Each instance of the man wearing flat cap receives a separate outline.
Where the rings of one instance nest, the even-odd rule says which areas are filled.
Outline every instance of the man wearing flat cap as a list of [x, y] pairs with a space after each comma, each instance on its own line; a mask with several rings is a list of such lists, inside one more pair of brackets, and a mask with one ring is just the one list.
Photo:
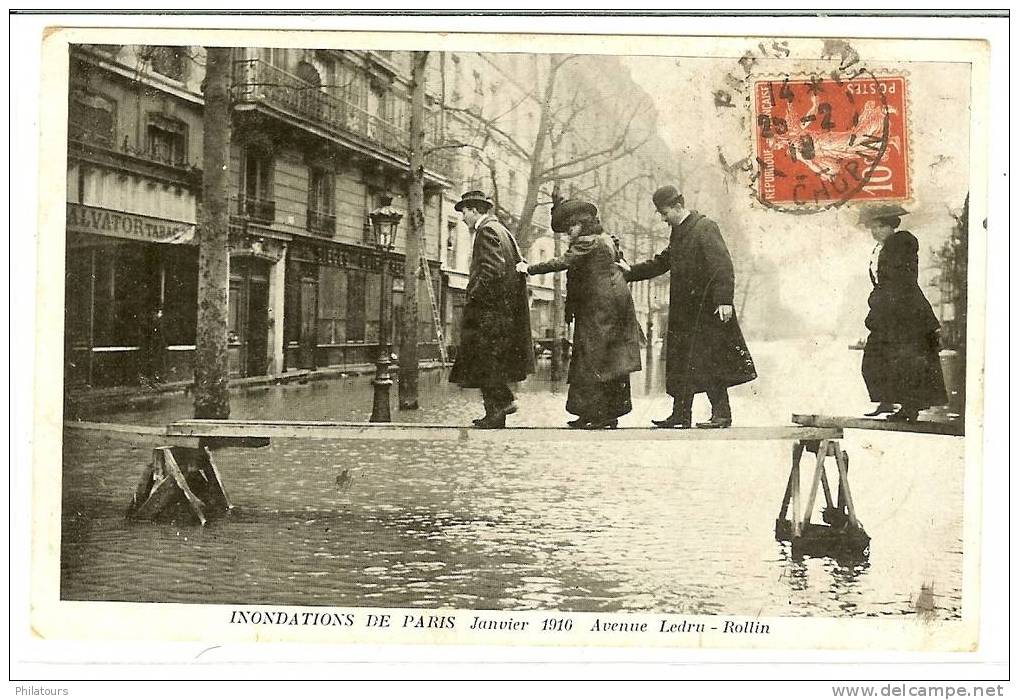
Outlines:
[[462, 320], [461, 341], [449, 380], [464, 388], [480, 388], [486, 415], [473, 421], [478, 428], [505, 428], [506, 416], [518, 411], [509, 383], [524, 380], [534, 369], [534, 361], [527, 295], [526, 275], [515, 271], [516, 264], [522, 259], [517, 242], [511, 232], [491, 213], [492, 203], [483, 191], [466, 192], [454, 208], [462, 214], [465, 223], [474, 235], [474, 241]]
[[755, 366], [744, 339], [733, 308], [734, 270], [729, 252], [716, 223], [705, 216], [685, 208], [684, 198], [675, 186], [663, 186], [652, 195], [653, 203], [662, 219], [671, 226], [670, 244], [652, 259], [632, 266], [626, 274], [627, 281], [639, 281], [670, 272], [670, 300], [666, 346], [666, 368], [667, 392], [675, 399], [672, 414], [665, 419], [652, 421], [658, 427], [689, 428], [692, 424], [692, 406], [695, 393], [706, 393], [711, 403], [710, 420], [696, 424], [698, 428], [727, 428], [733, 423], [727, 388], [751, 381], [757, 377]]
[[[911, 232], [897, 229], [907, 211], [896, 204], [880, 204], [865, 208], [860, 213], [860, 225], [870, 231], [876, 242], [868, 269], [873, 288], [868, 299], [869, 311], [864, 323], [870, 332], [865, 346], [861, 369], [871, 400], [879, 404], [868, 416], [890, 414], [887, 420], [911, 422], [917, 420], [920, 409], [948, 403], [940, 359], [940, 324], [918, 283], [918, 240]], [[901, 406], [896, 412], [895, 403]]]

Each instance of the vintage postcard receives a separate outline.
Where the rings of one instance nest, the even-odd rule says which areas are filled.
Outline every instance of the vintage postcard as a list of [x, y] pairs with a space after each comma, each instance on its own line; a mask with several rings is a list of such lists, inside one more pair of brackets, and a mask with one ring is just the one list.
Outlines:
[[816, 35], [680, 36], [51, 27], [43, 40], [39, 301], [36, 366], [51, 368], [36, 390], [31, 625], [39, 639], [567, 647], [973, 651], [983, 615], [980, 584], [994, 558], [980, 552], [990, 96], [988, 43], [964, 38], [865, 38], [818, 22]]

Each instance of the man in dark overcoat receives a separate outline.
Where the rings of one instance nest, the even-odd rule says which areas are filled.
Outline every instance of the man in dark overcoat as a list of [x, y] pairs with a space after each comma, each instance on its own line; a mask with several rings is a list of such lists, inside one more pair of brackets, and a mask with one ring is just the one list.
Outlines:
[[670, 244], [652, 259], [632, 266], [626, 274], [627, 281], [647, 280], [670, 270], [670, 301], [666, 342], [666, 366], [667, 392], [675, 399], [672, 414], [665, 419], [652, 421], [658, 427], [689, 428], [692, 424], [692, 404], [695, 393], [706, 392], [711, 404], [710, 420], [696, 424], [698, 428], [726, 428], [733, 424], [727, 388], [751, 381], [758, 375], [737, 321], [733, 305], [734, 285], [734, 268], [729, 252], [716, 223], [703, 215], [685, 208], [684, 198], [675, 186], [658, 188], [652, 198], [659, 215], [671, 228]]
[[465, 223], [474, 235], [474, 241], [461, 328], [461, 341], [449, 380], [465, 388], [477, 388], [481, 390], [486, 414], [473, 422], [478, 428], [504, 428], [506, 416], [518, 411], [509, 383], [523, 380], [535, 370], [528, 304], [526, 275], [515, 271], [516, 264], [522, 259], [517, 242], [511, 232], [491, 213], [492, 203], [482, 191], [471, 191], [464, 194], [454, 208], [462, 214]]

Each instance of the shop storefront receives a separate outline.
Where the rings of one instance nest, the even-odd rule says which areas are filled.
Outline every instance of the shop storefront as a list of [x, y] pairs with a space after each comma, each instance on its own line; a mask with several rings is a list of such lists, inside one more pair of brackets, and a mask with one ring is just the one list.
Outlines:
[[100, 386], [135, 384], [145, 380], [168, 381], [191, 377], [197, 303], [197, 250], [194, 224], [71, 203], [67, 204], [65, 315], [65, 365], [67, 384]]
[[[390, 252], [386, 270], [387, 294], [383, 294], [379, 253], [371, 248], [329, 241], [294, 240], [290, 245], [287, 257], [284, 324], [284, 363], [286, 369], [311, 369], [320, 367], [371, 364], [378, 358], [380, 300], [386, 296], [386, 316], [389, 325], [387, 338], [397, 352], [402, 330], [404, 261], [402, 254]], [[418, 296], [420, 360], [438, 356], [428, 296], [423, 288]], [[435, 270], [433, 280], [439, 279]]]

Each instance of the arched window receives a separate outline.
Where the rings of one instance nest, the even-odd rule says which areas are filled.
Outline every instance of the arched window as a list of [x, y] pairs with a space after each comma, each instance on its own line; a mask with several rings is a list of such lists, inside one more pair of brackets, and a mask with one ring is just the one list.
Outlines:
[[322, 97], [320, 90], [322, 84], [319, 72], [312, 64], [302, 60], [297, 66], [296, 73], [302, 84], [297, 87], [299, 92], [297, 104], [300, 111], [305, 116], [317, 119], [321, 118]]
[[73, 90], [69, 106], [68, 129], [69, 140], [85, 143], [101, 145], [107, 147], [113, 147], [115, 142], [116, 114], [116, 103], [109, 98], [79, 90]]
[[321, 87], [321, 77], [317, 69], [310, 63], [303, 61], [298, 64], [295, 75], [303, 81], [317, 88]]
[[189, 55], [188, 48], [180, 46], [147, 46], [142, 51], [142, 57], [150, 62], [153, 71], [160, 74], [178, 81], [184, 80], [186, 72], [186, 66]]

